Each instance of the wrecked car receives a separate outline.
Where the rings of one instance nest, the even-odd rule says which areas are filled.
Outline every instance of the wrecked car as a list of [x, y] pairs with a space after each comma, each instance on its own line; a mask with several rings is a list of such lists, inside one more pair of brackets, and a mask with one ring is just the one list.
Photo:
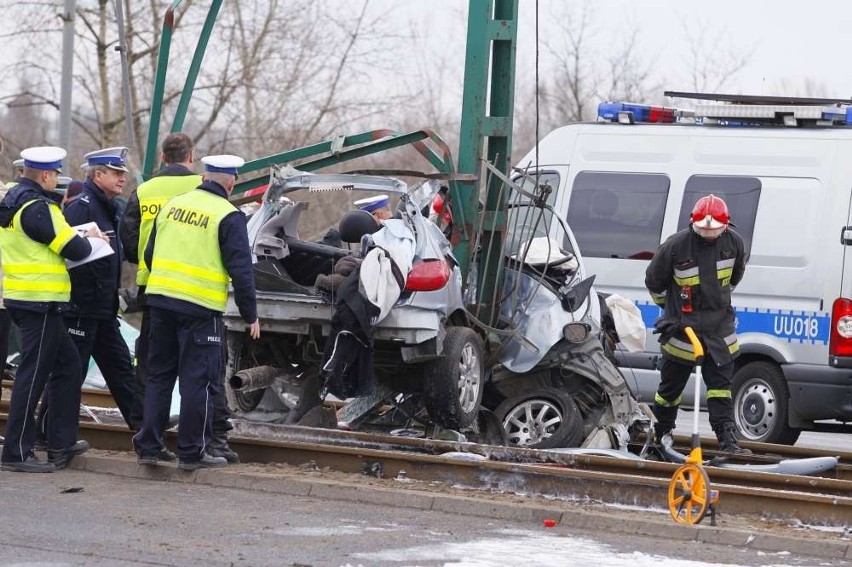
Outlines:
[[650, 425], [649, 416], [635, 401], [608, 348], [617, 338], [615, 328], [604, 328], [606, 305], [593, 286], [594, 278], [586, 273], [580, 252], [570, 229], [546, 202], [547, 195], [529, 194], [527, 199], [515, 199], [509, 206], [501, 317], [506, 329], [498, 363], [492, 370], [486, 389], [483, 405], [494, 412], [501, 425], [508, 444], [535, 448], [578, 447], [625, 450], [629, 442]]
[[[288, 423], [296, 423], [310, 409], [321, 403], [326, 391], [342, 399], [365, 396], [374, 391], [412, 393], [421, 396], [430, 419], [447, 428], [459, 429], [471, 426], [479, 409], [485, 377], [482, 337], [470, 327], [462, 302], [462, 277], [445, 234], [423, 214], [440, 187], [430, 180], [413, 189], [402, 181], [390, 177], [348, 174], [316, 174], [294, 171], [276, 170], [260, 207], [247, 224], [255, 258], [258, 313], [263, 332], [259, 341], [249, 341], [232, 298], [225, 312], [229, 364], [227, 396], [231, 410], [242, 416], [251, 413], [266, 395], [268, 403], [278, 403]], [[378, 194], [388, 195], [395, 204], [394, 216], [378, 224], [369, 213], [355, 208], [354, 201]]]

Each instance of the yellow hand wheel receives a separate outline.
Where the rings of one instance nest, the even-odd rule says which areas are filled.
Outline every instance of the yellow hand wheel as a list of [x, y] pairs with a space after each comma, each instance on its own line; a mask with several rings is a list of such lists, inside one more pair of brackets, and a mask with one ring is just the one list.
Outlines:
[[668, 496], [669, 511], [676, 522], [683, 524], [697, 524], [704, 518], [711, 504], [715, 504], [718, 499], [718, 493], [710, 489], [709, 478], [703, 468], [695, 464], [687, 463], [678, 468], [669, 483]]
[[698, 429], [700, 386], [702, 381], [701, 366], [704, 356], [703, 348], [692, 328], [686, 326], [684, 330], [693, 347], [696, 361], [694, 398], [695, 402], [691, 451], [686, 459], [686, 463], [676, 470], [669, 484], [668, 495], [668, 502], [670, 513], [675, 521], [682, 524], [698, 524], [710, 509], [711, 514], [711, 524], [715, 525], [715, 505], [719, 499], [719, 492], [710, 489], [709, 478], [703, 467], [703, 460]]

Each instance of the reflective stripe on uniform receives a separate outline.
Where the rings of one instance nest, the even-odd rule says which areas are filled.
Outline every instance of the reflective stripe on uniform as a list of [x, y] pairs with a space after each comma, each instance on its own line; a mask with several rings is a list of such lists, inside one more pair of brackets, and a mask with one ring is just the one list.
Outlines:
[[680, 405], [682, 400], [682, 396], [677, 396], [679, 397], [670, 402], [663, 398], [659, 393], [655, 393], [655, 402], [659, 405], [663, 407], [676, 407]]
[[691, 343], [680, 340], [676, 338], [672, 337], [666, 343], [661, 345], [661, 349], [675, 357], [689, 361], [694, 361], [695, 357], [694, 350]]
[[649, 292], [655, 304], [662, 306], [664, 306], [666, 301], [667, 291], [663, 291], [662, 293]]
[[726, 398], [730, 399], [732, 397], [732, 393], [730, 389], [708, 389], [706, 395], [706, 399], [717, 398]]
[[696, 267], [683, 270], [675, 268], [673, 276], [675, 283], [679, 286], [692, 286], [699, 285], [700, 281], [699, 274], [699, 269], [696, 265]]
[[728, 347], [729, 353], [733, 354], [739, 351], [740, 347], [738, 343], [738, 339], [736, 333], [733, 333], [723, 338], [724, 341]]
[[729, 285], [736, 259], [732, 258], [732, 259], [719, 260], [716, 264], [717, 268], [717, 277], [723, 286]]

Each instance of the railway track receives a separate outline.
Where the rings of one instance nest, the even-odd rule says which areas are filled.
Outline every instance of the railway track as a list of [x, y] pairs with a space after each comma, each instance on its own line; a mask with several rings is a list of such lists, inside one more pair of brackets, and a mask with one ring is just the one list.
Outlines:
[[[384, 478], [405, 477], [430, 482], [439, 482], [481, 491], [494, 491], [576, 501], [597, 501], [614, 504], [659, 508], [665, 508], [668, 483], [677, 466], [669, 463], [623, 459], [591, 455], [562, 454], [554, 452], [417, 438], [397, 437], [381, 433], [351, 432], [245, 422], [239, 422], [230, 443], [246, 463], [284, 463], [297, 466], [312, 465], [349, 473], [365, 473]], [[787, 475], [706, 467], [712, 486], [721, 492], [720, 513], [757, 516], [776, 520], [796, 520], [813, 525], [848, 526], [852, 521], [852, 480], [848, 479], [852, 453], [838, 453], [841, 468], [833, 478]], [[128, 451], [131, 446], [129, 430], [120, 426], [82, 422], [80, 437], [88, 440], [94, 448], [115, 451]], [[786, 459], [801, 456], [825, 456], [830, 453], [808, 449], [751, 444], [752, 448], [769, 455], [784, 454]], [[757, 455], [754, 463], [770, 458]], [[0, 414], [0, 423], [5, 424], [6, 416]], [[170, 444], [174, 444], [174, 434], [169, 433]]]

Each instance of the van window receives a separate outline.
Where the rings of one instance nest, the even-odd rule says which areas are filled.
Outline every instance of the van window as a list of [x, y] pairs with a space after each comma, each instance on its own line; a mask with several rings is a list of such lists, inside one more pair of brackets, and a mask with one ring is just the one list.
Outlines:
[[750, 254], [752, 240], [761, 188], [761, 182], [759, 178], [740, 176], [724, 176], [694, 175], [687, 180], [678, 223], [678, 231], [688, 226], [692, 209], [697, 200], [706, 195], [712, 193], [724, 199], [728, 207], [732, 222], [737, 233], [741, 235], [744, 241], [746, 256]]
[[638, 259], [651, 259], [660, 243], [665, 207], [670, 186], [669, 178], [662, 174], [595, 172], [579, 172], [574, 182], [569, 203], [567, 221], [576, 238], [582, 255], [588, 257]]
[[[540, 171], [538, 174], [538, 185], [549, 185], [551, 191], [547, 198], [546, 203], [551, 206], [555, 205], [556, 196], [560, 181], [560, 177], [558, 173], [554, 171]], [[520, 184], [523, 189], [531, 193], [535, 193], [535, 182], [536, 170], [530, 170], [526, 176], [516, 175], [512, 176], [513, 181]], [[513, 192], [512, 197], [511, 204], [521, 204], [529, 202], [529, 198], [519, 193]]]

